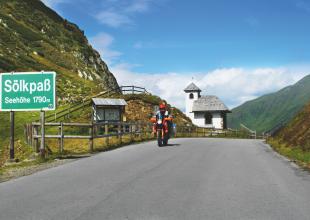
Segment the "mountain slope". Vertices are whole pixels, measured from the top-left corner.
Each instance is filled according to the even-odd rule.
[[[116,79],[108,69],[107,65],[101,60],[99,53],[90,46],[83,32],[74,24],[62,18],[55,12],[47,7],[39,0],[0,0],[0,72],[21,71],[31,71],[52,70],[57,72],[57,93],[59,102],[70,102],[78,101],[82,98],[90,93],[96,93],[100,91],[118,87]]]
[[[282,140],[280,141],[284,142],[290,146],[295,147],[299,147],[304,150],[310,151],[310,102],[305,106],[302,111],[295,116],[286,126],[277,133],[276,138]]]
[[[86,97],[90,97],[103,91],[118,88],[117,81],[106,65],[101,59],[99,53],[92,48],[82,31],[74,24],[69,22],[61,17],[55,12],[47,7],[39,0],[0,0],[0,73],[15,71],[56,71],[57,75],[57,93],[58,109],[68,105],[72,103],[79,102]],[[33,121],[38,120],[38,112],[19,112],[15,114],[15,126],[16,140],[23,140],[23,134],[24,124]],[[0,161],[3,148],[8,145],[9,133],[9,113],[5,112],[0,112]]]
[[[263,132],[271,129],[276,126],[280,123],[286,123],[296,115],[310,99],[310,75],[308,75],[295,84],[291,86],[286,87],[279,91],[271,94],[265,95],[254,100],[245,103],[238,107],[233,109],[231,114],[228,115],[228,126],[232,128],[237,128],[242,123],[254,130],[256,130],[259,132]]]

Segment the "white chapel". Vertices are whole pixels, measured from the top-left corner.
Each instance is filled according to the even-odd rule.
[[[193,83],[189,84],[184,90],[185,94],[186,106],[186,114],[192,121],[196,126],[207,128],[222,129],[227,129],[227,113],[231,112],[221,100],[216,96],[201,96],[201,90]]]

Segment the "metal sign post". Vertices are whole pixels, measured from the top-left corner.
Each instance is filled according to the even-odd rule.
[[[14,161],[15,156],[14,153],[14,111],[11,111],[10,114],[10,161]]]
[[[45,111],[41,111],[40,114],[41,134],[41,139],[40,152],[40,156],[43,158],[45,158]]]

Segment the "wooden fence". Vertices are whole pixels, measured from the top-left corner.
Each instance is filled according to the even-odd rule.
[[[177,126],[174,132],[175,133],[175,137],[228,137],[239,138],[256,139],[256,135],[255,137],[251,132],[243,130],[231,129],[222,130],[220,129],[214,129],[197,127],[187,126]]]
[[[65,148],[64,139],[83,139],[88,140],[89,153],[94,151],[94,139],[105,139],[105,146],[109,146],[109,141],[110,137],[117,137],[118,145],[122,144],[122,139],[125,135],[129,136],[131,143],[135,137],[142,137],[149,139],[155,138],[152,132],[152,123],[138,122],[111,122],[89,123],[69,123],[59,122],[51,123],[45,122],[46,131],[45,134],[45,139],[58,139],[58,145],[59,153],[63,155]],[[234,130],[230,129],[226,130],[219,130],[187,126],[177,126],[173,128],[172,135],[177,138],[182,137],[222,137],[245,138],[256,138],[251,132],[242,130]],[[25,125],[25,135],[27,143],[32,146],[35,152],[39,152],[40,141],[42,137],[40,129],[41,124],[37,122]],[[80,129],[79,132],[64,128],[76,128]]]
[[[124,122],[111,122],[89,123],[69,123],[57,122],[55,123],[45,123],[46,131],[45,135],[45,139],[58,139],[59,152],[63,153],[65,148],[64,143],[64,139],[84,139],[88,140],[89,144],[89,152],[93,152],[94,148],[94,139],[104,138],[108,147],[109,145],[109,137],[117,137],[120,145],[122,142],[122,137],[125,135],[129,135],[132,140],[135,135],[141,136],[143,134],[151,138],[152,127],[152,123],[134,122],[136,123]],[[37,122],[25,125],[25,132],[26,140],[28,144],[33,146],[34,151],[39,152],[39,142],[42,137],[39,131],[41,124]],[[82,132],[77,132],[80,134],[68,134],[65,130],[66,127],[75,128],[84,128]],[[58,131],[57,134],[50,134],[49,127],[58,127]],[[85,129],[89,131],[85,135]]]
[[[122,92],[122,94],[137,94],[148,93],[146,89],[142,87],[134,86],[121,86],[120,88]]]

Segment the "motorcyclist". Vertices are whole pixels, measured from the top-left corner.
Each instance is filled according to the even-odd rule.
[[[163,102],[159,104],[159,111],[156,112],[156,123],[159,120],[163,121],[164,117],[165,118],[171,117],[169,115],[168,109],[167,111],[167,106],[165,102]],[[169,133],[169,129],[171,125],[170,126],[170,121],[167,121],[168,125],[169,126],[165,126],[166,130],[164,131],[167,133]],[[156,132],[156,128],[154,126],[154,130],[153,128],[154,133]]]
[[[167,107],[165,102],[163,102],[159,104],[159,111],[157,111],[156,116],[157,121],[159,118],[161,119],[169,117],[169,113],[167,109]]]

